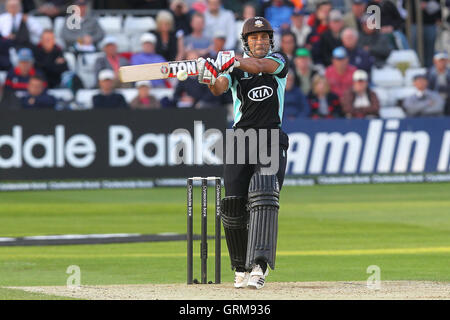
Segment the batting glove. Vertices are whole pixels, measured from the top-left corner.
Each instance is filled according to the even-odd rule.
[[[228,51],[220,51],[217,56],[216,63],[217,69],[218,69],[220,73],[225,73],[227,74],[232,72],[235,67],[239,67],[240,66],[240,62],[236,59],[235,54],[236,53],[232,50]]]
[[[219,75],[219,71],[216,67],[214,60],[210,58],[205,59],[201,57],[197,59],[197,67],[199,72],[198,75],[198,79],[199,83],[207,84],[210,85],[214,85],[214,84],[216,80]]]

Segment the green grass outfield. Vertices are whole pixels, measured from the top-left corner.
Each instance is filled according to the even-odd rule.
[[[276,270],[271,273],[269,281],[365,281],[370,275],[366,273],[368,265],[378,265],[381,270],[381,280],[417,280],[450,281],[450,183],[440,184],[406,184],[286,187],[282,190]],[[184,188],[156,188],[145,190],[105,190],[83,191],[21,192],[0,193],[0,237],[60,234],[118,233],[186,233],[186,192]],[[186,279],[186,242],[180,241],[126,244],[25,247],[0,247],[0,287],[15,286],[65,285],[69,275],[65,273],[69,265],[78,265],[81,270],[81,283],[85,285],[110,284],[184,283]],[[234,280],[229,265],[225,240],[222,240],[222,278],[226,283]],[[0,299],[30,299],[43,297],[0,288]],[[214,192],[210,187],[209,202],[209,235],[214,233]],[[200,190],[196,187],[194,232],[200,234],[199,204]],[[214,280],[214,243],[209,241],[209,279]],[[196,240],[194,247],[196,256],[194,260],[195,277],[200,279],[199,244]]]

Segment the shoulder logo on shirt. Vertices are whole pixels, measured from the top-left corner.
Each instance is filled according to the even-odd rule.
[[[279,53],[275,53],[271,54],[271,56],[276,58],[280,60],[284,63],[286,63],[286,61],[283,55]]]
[[[254,101],[262,101],[272,96],[273,94],[273,90],[271,87],[265,86],[262,86],[254,88],[248,92],[248,98]]]

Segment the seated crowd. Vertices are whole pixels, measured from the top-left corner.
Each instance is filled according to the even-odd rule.
[[[372,70],[385,67],[392,51],[416,49],[416,41],[409,46],[405,36],[404,9],[387,0],[311,0],[305,1],[263,0],[241,1],[201,0],[172,0],[155,15],[155,27],[137,35],[134,49],[121,51],[121,40],[104,30],[91,9],[92,4],[87,0],[40,1],[40,6],[33,6],[34,1],[6,0],[0,8],[0,69],[6,76],[0,89],[0,109],[13,108],[20,109],[43,108],[56,109],[73,108],[72,101],[62,102],[47,89],[70,89],[75,97],[77,90],[85,88],[99,90],[92,98],[92,108],[116,108],[151,109],[171,107],[178,108],[205,108],[227,106],[232,103],[230,92],[218,97],[213,95],[193,78],[180,82],[175,79],[143,81],[134,84],[120,83],[117,70],[122,66],[181,60],[194,60],[201,56],[215,58],[220,50],[235,50],[238,55],[243,55],[239,35],[243,20],[259,15],[266,16],[275,31],[275,48],[288,56],[290,70],[286,81],[285,114],[287,119],[306,118],[379,118],[382,105],[371,80]],[[415,91],[395,104],[403,109],[406,117],[450,115],[450,75],[449,58],[445,48],[439,52],[435,50],[437,24],[448,23],[437,0],[422,1],[425,29],[424,72],[414,75],[412,83]],[[55,22],[55,17],[64,16],[66,7],[72,4],[79,6],[82,19],[78,28],[72,28],[69,15],[60,30],[44,29],[33,15],[29,15],[30,7],[36,14],[48,16]],[[73,55],[75,63],[86,55],[99,52],[90,70],[92,87],[86,83],[86,76],[67,60],[67,54]],[[383,18],[379,28],[373,28],[366,8],[371,5],[379,6]],[[172,90],[173,95],[158,100],[153,93],[162,88]],[[135,88],[135,98],[127,100],[118,89]],[[411,31],[415,39],[417,33],[414,16]]]

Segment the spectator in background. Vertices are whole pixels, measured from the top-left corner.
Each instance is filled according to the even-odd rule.
[[[366,6],[376,6],[380,8],[380,15],[383,17],[380,21],[381,28],[384,28],[383,33],[390,33],[396,30],[401,30],[404,24],[404,20],[400,14],[396,6],[392,1],[386,0],[370,0]]]
[[[0,36],[0,70],[4,71],[8,71],[11,67],[10,54],[10,49],[13,45],[13,41],[11,40]]]
[[[193,77],[188,77],[188,79],[184,81],[179,81],[176,86],[172,102],[174,106],[181,108],[194,108],[199,109],[204,108],[219,107],[231,102],[231,98],[230,91],[219,96],[214,96],[210,90],[205,90],[203,85],[199,83],[197,79]],[[188,51],[186,59],[189,60],[195,60],[199,57],[196,51]]]
[[[101,45],[104,55],[97,58],[95,62],[95,66],[94,66],[96,77],[98,77],[101,70],[105,69],[109,69],[113,71],[116,76],[115,82],[116,86],[120,86],[120,82],[118,76],[119,67],[128,65],[128,61],[122,57],[118,54],[117,39],[113,36],[107,36],[101,43]]]
[[[359,31],[362,31],[361,26],[361,20],[363,16],[368,12],[366,12],[367,4],[367,0],[352,0],[352,2],[351,11],[345,14],[344,19],[344,24],[346,28],[350,28],[355,29]]]
[[[155,109],[160,108],[160,102],[150,93],[151,83],[150,81],[139,81],[135,83],[138,90],[138,95],[131,101],[130,105],[131,109]]]
[[[314,119],[327,118],[327,119],[334,118],[340,118],[342,115],[341,107],[339,97],[331,91],[327,79],[323,76],[318,74],[313,77],[312,84],[312,88],[308,95],[308,101],[311,108],[310,117]]]
[[[174,18],[174,24],[175,24],[173,29],[175,32],[182,31],[184,35],[191,34],[192,30],[190,26],[190,19],[189,8],[187,4],[186,4],[184,0],[172,0],[170,6],[170,10]]]
[[[403,108],[408,117],[433,116],[442,116],[444,113],[444,101],[440,95],[436,92],[427,89],[428,85],[428,81],[425,74],[419,74],[414,77],[413,83],[416,91],[413,95],[408,97],[404,99],[403,104]]]
[[[38,76],[32,76],[29,80],[27,88],[27,93],[21,98],[21,102],[22,108],[27,109],[55,109],[56,104],[56,100],[52,95],[47,94],[46,89],[45,80]]]
[[[288,31],[286,31],[281,34],[281,38],[280,49],[288,58],[290,66],[293,68],[293,59],[295,54],[296,46],[296,41],[295,36],[292,32]]]
[[[212,42],[212,47],[207,55],[209,57],[215,60],[217,57],[218,52],[223,51],[224,49],[225,44],[226,40],[226,35],[224,31],[220,30],[216,30]]]
[[[271,0],[271,6],[267,7],[264,12],[264,16],[270,23],[275,32],[279,32],[283,29],[288,29],[291,21],[291,15],[293,14],[294,8],[285,4],[283,0]]]
[[[297,47],[303,47],[305,46],[307,37],[311,31],[311,27],[306,24],[305,21],[305,17],[304,19],[306,12],[303,10],[294,10],[291,16],[291,22],[290,31],[295,35],[297,43],[296,42]]]
[[[368,2],[368,6],[376,6],[380,8],[380,12],[381,18],[380,22],[381,28],[380,32],[388,37],[391,42],[391,46],[397,49],[408,49],[409,47],[406,37],[403,33],[402,29],[404,25],[404,20],[398,10],[396,6],[392,1],[386,0],[372,0]]]
[[[305,95],[311,90],[312,80],[317,73],[312,63],[310,51],[306,48],[298,48],[295,53],[294,63],[295,67],[294,72],[296,76],[297,85]]]
[[[201,13],[195,12],[191,18],[191,23],[192,33],[184,38],[184,47],[187,53],[189,51],[196,50],[199,56],[205,55],[209,50],[211,42],[209,38],[205,36],[204,27],[205,29],[205,21],[204,17]]]
[[[162,10],[157,14],[156,19],[156,23],[157,27],[155,32],[156,36],[155,52],[164,57],[168,61],[173,61],[182,60],[182,56],[184,55],[183,32],[174,30],[175,26],[174,20],[172,14],[166,10]]]
[[[374,28],[370,28],[366,22],[369,16],[364,16],[361,21],[362,31],[359,36],[357,47],[360,47],[364,50],[371,56],[374,58],[374,63],[376,67],[381,67],[385,64],[386,60],[394,48],[391,43],[387,35]]]
[[[326,68],[325,75],[330,85],[330,90],[341,98],[345,92],[351,88],[353,83],[353,73],[357,70],[355,66],[349,64],[347,52],[344,47],[338,47],[333,50],[332,57],[332,64]]]
[[[329,14],[332,9],[331,1],[322,0],[317,3],[316,11],[309,16],[307,23],[311,28],[311,31],[307,38],[307,42],[306,46],[310,50],[314,45],[314,44],[320,40],[320,36],[326,31],[328,30],[328,22]]]
[[[284,101],[284,116],[287,118],[292,120],[298,118],[306,118],[309,116],[310,110],[306,97],[299,88],[300,87],[295,86],[295,76],[293,70],[290,70],[287,75],[286,86]]]
[[[187,0],[189,7],[193,10],[202,14],[204,14],[207,9],[207,6],[206,1],[208,0]]]
[[[183,108],[194,108],[198,109],[207,108],[219,107],[225,104],[222,98],[225,95],[218,96],[214,96],[209,90],[205,91],[203,86],[199,83],[197,79],[192,77],[188,77],[188,79],[184,81],[179,81],[175,89],[173,103],[176,107]]]
[[[236,31],[239,39],[240,41],[240,36],[242,29],[244,23],[247,19],[255,17],[257,13],[256,8],[255,6],[249,3],[247,3],[243,6],[242,15],[242,20],[240,20],[236,21]],[[243,53],[243,49],[242,46],[238,45],[235,50],[239,53]]]
[[[101,92],[93,97],[93,109],[127,109],[128,107],[124,97],[120,94],[115,92],[115,81],[116,77],[114,72],[109,69],[105,69],[100,71],[98,76],[100,91]]]
[[[235,23],[236,30],[240,35],[240,31],[241,32],[243,24],[247,19],[255,17],[257,14],[257,6],[250,2],[248,2],[243,4],[242,9],[242,11],[241,15],[236,19],[240,19]]]
[[[449,59],[447,53],[436,53],[433,60],[434,66],[429,69],[427,74],[428,84],[429,89],[439,93],[445,102],[445,115],[450,115],[450,67],[448,67],[448,63]]]
[[[63,51],[57,46],[55,42],[55,38],[54,34],[52,30],[44,30],[41,36],[41,40],[37,47],[36,47],[34,51],[35,63],[36,67],[42,70],[48,82],[48,88],[55,88],[59,86],[61,82],[61,77],[62,73],[68,70],[68,66],[63,54]]]
[[[71,1],[69,0],[45,0],[40,2],[42,3],[38,6],[37,10],[40,14],[45,15],[53,19],[58,16],[65,16],[66,14],[66,10]]]
[[[411,22],[412,20],[411,31],[412,45],[413,49],[417,51],[417,29],[416,14],[417,10],[422,10],[423,26],[424,59],[424,67],[428,68],[432,66],[436,39],[437,35],[437,23],[440,23],[442,17],[440,5],[440,1],[436,0],[420,0],[420,8],[416,8],[416,1],[410,1],[411,11]],[[403,5],[406,9],[406,3],[404,0]]]
[[[23,48],[18,51],[18,62],[17,66],[11,69],[8,73],[5,83],[5,90],[9,90],[14,93],[19,98],[23,97],[26,94],[29,80],[33,76],[37,76],[35,75],[43,76],[41,72],[36,70],[34,66],[34,58],[31,49],[27,48]],[[47,83],[45,81],[45,87],[47,87]]]
[[[235,27],[235,18],[232,12],[221,7],[221,0],[207,0],[207,9],[204,14],[205,18],[205,36],[211,40],[215,31],[219,29],[225,31],[227,37],[225,45],[225,50],[232,50],[236,47],[237,43],[237,35]]]
[[[238,18],[240,14],[244,11],[244,7],[247,5],[250,5],[254,7],[258,5],[259,0],[227,0],[222,2],[225,9],[227,9],[235,13],[236,14],[236,18]]]
[[[342,31],[341,38],[342,43],[344,48],[347,50],[347,54],[349,58],[349,63],[359,69],[362,69],[369,73],[374,62],[374,58],[370,56],[368,52],[367,52],[357,45],[359,36],[357,31],[355,29],[347,28]]]
[[[21,0],[22,7],[23,13],[25,13],[27,14],[36,9],[36,6],[35,1],[37,0]]]
[[[250,3],[247,3],[243,5],[242,12],[242,21],[239,22],[239,25],[237,21],[236,24],[236,30],[240,33],[242,29],[243,23],[246,20],[250,18],[252,18],[256,16],[257,12],[255,5],[254,5]]]
[[[140,9],[166,9],[168,6],[168,0],[126,0],[130,3],[131,3],[133,8]]]
[[[380,104],[376,93],[369,89],[368,84],[368,75],[366,71],[360,69],[354,72],[353,77],[353,84],[351,89],[344,93],[344,94],[341,98],[341,105],[346,118],[355,118],[378,117],[379,115]]]
[[[5,38],[12,40],[16,49],[24,47],[28,47],[31,48],[33,44],[37,43],[42,30],[41,26],[33,17],[29,17],[27,14],[23,14],[21,2],[20,0],[7,0],[5,5],[6,9],[6,12],[0,15],[0,35]]]
[[[440,26],[443,33],[441,36],[443,40],[441,46],[442,44],[442,48],[439,50],[443,50],[449,53],[450,53],[450,0],[446,0],[445,4],[446,2],[447,17],[444,21]]]
[[[156,37],[153,33],[146,33],[141,36],[140,40],[142,47],[142,52],[134,54],[131,59],[131,65],[135,65],[155,63],[165,62],[167,61],[164,57],[160,55],[155,53]],[[152,87],[166,87],[164,79],[159,80],[152,80]]]
[[[341,12],[338,10],[332,10],[329,15],[329,29],[322,34],[319,41],[313,46],[312,51],[313,60],[315,64],[321,64],[326,67],[331,64],[332,56],[332,51],[337,47],[342,46],[341,33],[344,27],[343,18]]]
[[[348,9],[350,6],[350,4],[351,0],[331,0],[331,1],[333,8],[335,8],[345,12],[346,11],[348,11]]]
[[[87,4],[87,0],[76,0],[73,4],[78,6],[80,10],[80,15],[81,19],[80,24],[80,28],[74,28],[69,20],[70,16],[67,17],[62,29],[61,36],[64,41],[67,48],[73,48],[77,51],[95,51],[95,46],[105,37],[105,33],[99,24],[96,18],[91,15],[88,11]]]

